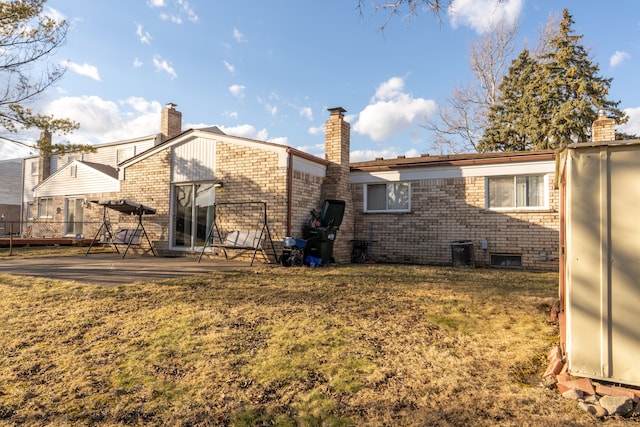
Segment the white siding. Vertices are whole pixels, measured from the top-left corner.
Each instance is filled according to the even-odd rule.
[[[118,192],[120,185],[117,179],[104,174],[89,166],[78,162],[72,162],[58,171],[53,175],[42,185],[38,187],[34,193],[34,197],[50,197],[64,195],[77,195],[93,193],[110,192]],[[71,171],[76,166],[76,176],[73,177]]]
[[[0,161],[0,204],[19,205],[21,204],[21,193],[22,159],[11,159]]]
[[[314,176],[325,177],[326,175],[326,166],[322,164],[315,162],[309,160],[301,157],[293,156],[293,169],[301,172],[310,174]]]
[[[132,140],[106,144],[96,146],[96,152],[92,153],[71,153],[60,156],[53,156],[51,170],[54,171],[62,168],[67,165],[70,161],[75,159],[89,162],[102,164],[115,167],[120,163],[154,146],[154,136],[149,138],[138,140]]]
[[[355,172],[351,172],[351,183],[393,182],[402,181],[433,179],[440,179],[462,177],[479,177],[509,175],[530,174],[538,174],[555,173],[555,160],[543,161],[517,162],[499,164],[483,165],[461,166],[443,166],[429,167],[391,171]]]
[[[36,156],[35,158],[28,158],[24,160],[24,173],[23,202],[33,201],[33,189],[38,183],[38,176],[37,169],[39,160]],[[35,162],[35,167],[36,173],[32,175],[32,166]]]
[[[215,179],[215,154],[216,142],[212,139],[202,137],[197,137],[174,147],[173,146],[172,166],[172,182],[191,182],[213,180]]]

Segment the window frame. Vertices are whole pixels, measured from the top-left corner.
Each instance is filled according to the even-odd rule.
[[[526,173],[524,174],[495,175],[493,176],[485,176],[485,209],[492,211],[520,211],[543,210],[549,210],[549,199],[550,195],[549,186],[549,173]],[[532,177],[542,177],[542,204],[534,206],[518,206],[518,199],[517,195],[518,189],[518,179],[523,177],[529,178]],[[491,206],[491,187],[490,180],[499,178],[513,178],[513,184],[511,196],[513,200],[513,206]]]
[[[374,182],[365,184],[363,190],[364,194],[363,201],[363,213],[411,213],[412,186],[410,181],[394,181],[392,182]],[[389,195],[389,186],[403,185],[407,185],[407,197],[406,208],[396,209],[389,209],[389,198],[386,196],[385,203],[385,209],[369,209],[369,188],[371,187],[385,185],[385,194]]]
[[[38,218],[49,219],[53,218],[53,202],[54,202],[52,197],[43,197],[38,199]],[[44,213],[43,210],[43,204],[44,206]]]

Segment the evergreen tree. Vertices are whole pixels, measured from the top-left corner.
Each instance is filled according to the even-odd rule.
[[[489,124],[478,147],[478,151],[518,151],[525,150],[532,146],[540,136],[539,124],[534,122],[539,118],[539,112],[531,114],[541,109],[535,96],[535,88],[538,64],[526,48],[512,63],[507,73],[500,85],[500,101],[491,107],[488,119]]]
[[[580,43],[582,36],[574,34],[572,28],[574,20],[565,8],[556,36],[551,39],[548,50],[533,60],[525,51],[514,61],[501,87],[501,97],[490,115],[489,124],[480,145],[482,151],[510,151],[536,149],[554,149],[573,142],[584,142],[589,140],[592,122],[597,118],[599,110],[604,110],[620,124],[625,123],[628,119],[622,111],[617,108],[620,102],[614,102],[607,99],[612,79],[599,76],[599,66],[590,61],[586,50]]]

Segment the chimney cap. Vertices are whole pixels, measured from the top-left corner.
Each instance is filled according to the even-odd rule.
[[[328,112],[329,111],[331,115],[341,114],[346,112],[346,110],[344,108],[340,107],[336,107],[332,108],[328,108]]]
[[[173,109],[178,106],[177,105],[177,104],[170,102],[169,101],[166,105],[166,108]]]

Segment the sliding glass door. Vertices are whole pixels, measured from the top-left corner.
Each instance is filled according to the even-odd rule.
[[[214,219],[213,214],[215,195],[215,189],[213,183],[194,183],[192,184],[183,184],[174,186],[173,212],[174,219],[173,224],[173,246],[177,248],[194,249],[203,246]]]

